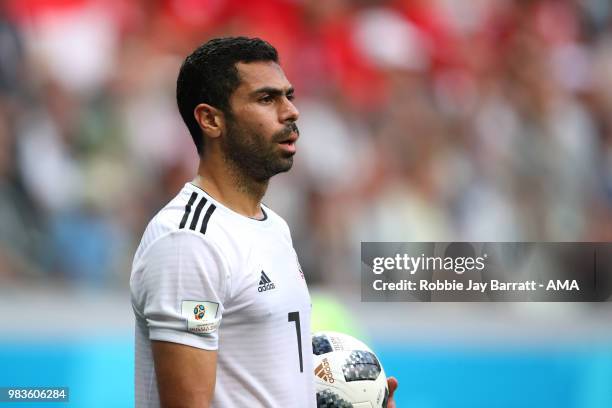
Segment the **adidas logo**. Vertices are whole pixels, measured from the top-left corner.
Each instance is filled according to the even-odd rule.
[[[327,358],[324,358],[320,364],[316,367],[315,371],[315,375],[320,378],[329,383],[334,383],[335,381],[333,377],[331,369]]]
[[[269,290],[275,289],[275,286],[270,279],[265,273],[262,269],[258,288],[258,292],[263,292]]]

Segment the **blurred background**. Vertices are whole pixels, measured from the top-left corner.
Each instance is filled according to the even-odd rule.
[[[380,355],[387,371],[400,379],[399,407],[612,407],[612,309],[606,304],[369,304],[360,302],[360,241],[612,241],[612,2],[605,0],[0,0],[0,377],[0,386],[70,386],[72,407],[133,407],[133,323],[128,288],[131,259],[148,220],[194,176],[198,158],[174,101],[176,75],[183,58],[210,37],[232,35],[260,36],[277,46],[285,72],[296,89],[301,135],[293,171],[274,178],[265,202],[288,220],[301,263],[316,299],[314,307],[324,328],[339,327],[367,338]]]

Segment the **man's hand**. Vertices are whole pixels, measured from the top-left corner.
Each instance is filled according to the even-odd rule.
[[[397,408],[397,406],[393,397],[394,394],[398,386],[398,382],[396,378],[394,377],[388,377],[387,382],[388,382],[389,394],[389,398],[387,408]]]

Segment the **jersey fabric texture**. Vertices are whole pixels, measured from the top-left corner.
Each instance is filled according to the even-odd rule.
[[[130,281],[132,304],[136,319],[135,330],[135,392],[136,408],[160,406],[151,347],[151,340],[172,342],[207,350],[217,350],[217,375],[212,407],[315,407],[310,325],[311,303],[305,280],[293,247],[288,226],[283,219],[263,205],[264,219],[256,220],[241,215],[222,205],[193,184],[187,183],[180,193],[153,218],[147,227],[135,255]]]

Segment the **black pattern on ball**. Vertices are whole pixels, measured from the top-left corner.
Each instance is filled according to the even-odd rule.
[[[347,359],[343,367],[343,373],[347,382],[354,381],[371,380],[375,380],[381,372],[381,367],[377,358],[373,353],[366,351],[353,351]]]
[[[312,346],[314,355],[319,355],[327,353],[333,351],[331,344],[325,335],[316,336],[312,337]]]
[[[329,390],[325,390],[317,392],[317,408],[351,408],[354,406],[333,392]]]

